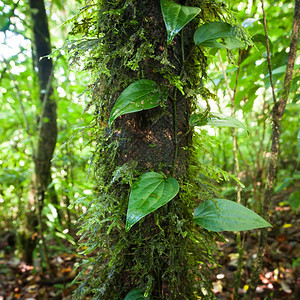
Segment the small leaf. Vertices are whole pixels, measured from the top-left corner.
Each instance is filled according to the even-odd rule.
[[[206,119],[208,119],[207,115],[199,114],[192,114],[190,117],[189,122],[190,126],[203,126],[207,125],[208,120]]]
[[[196,209],[194,213],[194,222],[208,230],[217,232],[222,231],[236,231],[249,230],[259,228],[268,227],[272,227],[270,223],[268,222],[251,210],[235,202],[229,200],[223,199],[214,199],[214,201],[208,200],[200,204]]]
[[[282,66],[281,66],[273,70],[272,71],[272,75],[274,75],[286,73],[286,65]],[[269,72],[268,74],[264,77],[269,77]]]
[[[137,289],[133,289],[125,296],[124,300],[144,300],[144,299],[143,291],[140,289],[135,288]]]
[[[234,33],[234,27],[229,24],[225,22],[211,22],[203,25],[197,29],[194,35],[194,41],[196,45],[204,47],[219,48],[226,48],[230,50],[237,48],[240,48],[245,46],[243,42],[239,39],[238,39]],[[221,38],[225,39],[222,43],[217,40]]]
[[[300,207],[300,192],[296,191],[297,192],[293,192],[289,197],[289,204],[292,210],[295,211]]]
[[[205,41],[216,40],[220,38],[233,37],[235,37],[234,36],[231,25],[225,22],[211,22],[203,25],[197,29],[194,35],[194,41],[196,45],[200,45],[204,43]]]
[[[257,45],[259,43],[260,43],[266,47],[266,39],[265,35],[261,34],[255,34],[252,38],[253,42]],[[273,53],[273,44],[269,37],[268,39],[269,41],[269,45],[271,53]]]
[[[294,184],[294,182],[292,178],[290,177],[288,177],[284,179],[283,182],[279,182],[275,188],[274,191],[274,193],[278,193],[290,186],[292,184]]]
[[[241,128],[245,130],[247,130],[247,129],[244,124],[240,121],[232,117],[228,116],[224,117],[208,118],[208,125],[214,126],[217,127],[230,127]]]
[[[203,126],[208,125],[216,127],[230,127],[241,128],[245,130],[247,130],[247,129],[243,123],[236,119],[232,117],[228,116],[223,116],[225,117],[220,116],[208,117],[204,118],[202,114],[192,114],[190,118],[189,122],[191,126]]]
[[[132,226],[144,217],[167,203],[176,196],[179,190],[179,185],[176,179],[171,177],[169,178],[164,178],[161,174],[154,172],[149,172],[142,175],[137,179],[132,188],[130,194],[128,207],[127,214],[126,227],[126,231],[129,231]]]
[[[260,20],[256,18],[249,18],[245,19],[242,23],[242,26],[246,28],[252,25],[256,22]]]
[[[110,126],[114,120],[118,117],[122,115],[135,112],[153,108],[159,106],[161,102],[160,95],[158,88],[155,82],[150,80],[145,79],[141,79],[129,85],[120,95],[116,101],[112,109],[109,124]]]
[[[161,8],[163,16],[167,31],[167,43],[170,44],[177,33],[188,23],[200,12],[200,8],[196,7],[183,6],[172,1],[166,0],[161,0]]]
[[[297,137],[297,141],[298,155],[298,159],[300,162],[300,131],[299,129]]]

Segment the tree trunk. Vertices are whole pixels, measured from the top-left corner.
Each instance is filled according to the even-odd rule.
[[[180,83],[184,81],[187,89],[201,89],[202,85],[200,76],[205,74],[206,58],[200,48],[194,49],[193,34],[198,22],[192,22],[174,38],[171,46],[167,46],[166,39],[167,35],[161,11],[160,1],[122,1],[100,2],[98,24],[99,48],[94,67],[101,75],[94,87],[94,100],[99,113],[96,117],[99,126],[98,137],[98,161],[96,165],[97,188],[99,193],[92,205],[87,223],[83,226],[91,231],[87,251],[100,247],[100,253],[85,281],[77,291],[93,292],[97,299],[123,299],[132,288],[142,288],[144,295],[153,299],[197,299],[197,295],[201,295],[201,283],[207,288],[207,297],[211,296],[207,282],[208,275],[203,267],[200,275],[198,261],[204,261],[208,258],[212,239],[210,234],[197,235],[193,227],[192,213],[199,188],[195,182],[195,174],[190,166],[196,163],[192,155],[192,131],[189,125],[189,119],[194,101],[193,97],[182,93],[174,86],[174,82]],[[181,192],[165,206],[150,214],[136,224],[126,233],[124,227],[130,189],[129,185],[140,175],[149,171],[160,172],[168,177],[173,176],[180,182]],[[118,117],[111,128],[106,127],[111,109],[121,92],[130,84],[139,79],[154,80],[168,96],[163,106]],[[206,19],[205,10],[213,8],[207,6],[203,8],[201,17]],[[186,5],[194,5],[195,1],[181,1]],[[202,242],[195,242],[199,238]],[[188,69],[189,64],[194,66]]]
[[[52,59],[47,57],[43,58],[51,53],[51,49],[50,36],[47,17],[44,2],[43,0],[31,0],[30,4],[33,33],[33,56],[34,64],[37,68],[40,100],[41,104],[41,113],[39,117],[36,151],[33,156],[35,167],[35,175],[33,178],[34,206],[37,211],[33,212],[31,204],[26,215],[28,220],[24,222],[29,226],[26,229],[27,233],[26,237],[22,236],[21,240],[25,238],[27,242],[24,241],[27,246],[24,250],[26,253],[26,259],[27,263],[32,263],[32,254],[38,240],[37,238],[31,239],[34,235],[36,238],[38,227],[39,229],[39,236],[43,241],[43,233],[42,210],[44,205],[45,193],[50,182],[51,174],[51,161],[55,146],[57,137],[56,110],[56,103],[53,97],[53,90],[52,86],[53,74],[53,66]],[[32,222],[32,218],[37,221]],[[32,240],[29,243],[28,239]],[[44,255],[46,256],[45,248]]]

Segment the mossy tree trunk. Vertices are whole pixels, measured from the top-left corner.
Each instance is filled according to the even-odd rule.
[[[95,294],[97,299],[123,299],[131,289],[140,288],[149,299],[197,299],[197,295],[203,296],[201,286],[207,291],[207,299],[211,296],[209,275],[206,267],[201,267],[201,273],[197,263],[211,261],[212,236],[208,233],[194,229],[192,214],[198,189],[193,168],[196,161],[193,156],[192,135],[193,131],[189,125],[189,118],[194,106],[194,95],[203,90],[202,81],[207,64],[205,55],[200,48],[196,49],[193,42],[193,34],[199,23],[199,18],[194,20],[177,35],[171,45],[167,46],[167,37],[159,0],[153,1],[148,0],[136,1],[114,0],[116,1],[100,1],[97,21],[93,23],[90,19],[78,23],[74,26],[73,33],[79,32],[98,37],[95,47],[95,40],[90,41],[92,58],[87,65],[100,75],[93,87],[93,100],[96,107],[97,152],[96,175],[98,182],[98,195],[89,210],[87,220],[81,228],[89,233],[88,252],[100,247],[99,256],[86,265],[93,267],[77,291],[78,295],[91,292]],[[139,175],[149,171],[160,172],[168,177],[173,176],[180,182],[181,189],[178,195],[166,205],[147,216],[131,228],[130,232],[125,232],[125,226],[130,186]],[[131,83],[140,79],[154,80],[168,95],[163,107],[159,107],[136,113],[123,115],[115,120],[112,127],[107,126],[111,109],[121,92]],[[202,10],[199,16],[202,20],[215,19],[218,9],[214,4],[203,4],[199,1],[179,1],[181,5],[200,6]],[[194,94],[180,92],[180,84],[185,91],[194,90]]]

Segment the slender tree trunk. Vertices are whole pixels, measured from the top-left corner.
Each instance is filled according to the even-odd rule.
[[[44,2],[43,0],[31,0],[29,3],[31,11],[33,34],[33,56],[34,64],[37,68],[40,100],[41,106],[41,112],[39,119],[36,150],[34,158],[35,172],[33,179],[33,190],[35,213],[31,205],[30,213],[26,214],[27,218],[26,224],[30,227],[26,229],[28,231],[27,240],[38,234],[43,243],[43,253],[47,263],[47,253],[44,241],[43,232],[42,212],[45,198],[45,193],[50,182],[51,174],[51,161],[55,146],[57,137],[56,110],[56,103],[53,97],[53,90],[52,86],[53,74],[53,66],[52,59],[47,57],[43,58],[51,53],[51,49],[50,36],[47,17]],[[30,248],[26,247],[26,261],[32,264],[32,253],[38,239],[34,238],[34,242],[26,242]],[[33,222],[28,219],[34,219],[38,221]]]

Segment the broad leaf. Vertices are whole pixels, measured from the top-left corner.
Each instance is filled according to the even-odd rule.
[[[118,117],[122,115],[139,111],[150,109],[159,106],[161,102],[161,95],[157,86],[155,82],[150,80],[145,79],[141,79],[129,85],[120,95],[116,101],[112,109],[109,124],[110,126],[114,120]]]
[[[154,211],[167,203],[176,196],[179,190],[179,185],[176,179],[172,178],[164,178],[161,174],[154,172],[149,172],[142,175],[137,179],[132,188],[130,194],[128,207],[127,214],[126,227],[126,231],[130,230],[131,227],[141,219],[150,213]]]
[[[204,118],[202,114],[192,114],[190,118],[189,122],[191,126],[201,126],[208,125],[216,127],[230,127],[241,128],[245,130],[247,130],[247,129],[243,123],[238,120],[234,118],[229,116],[223,117],[208,117]]]
[[[222,231],[236,231],[249,230],[259,228],[268,227],[272,227],[270,223],[268,222],[251,210],[235,202],[229,200],[223,199],[214,199],[214,201],[208,200],[200,204],[196,209],[194,213],[194,222],[208,230],[217,232]]]
[[[167,31],[167,43],[170,44],[177,33],[188,23],[200,12],[200,8],[196,7],[183,6],[172,1],[166,0],[161,0],[161,8],[163,16]]]
[[[196,45],[204,47],[219,48],[226,48],[232,50],[232,49],[244,47],[244,43],[236,37],[234,33],[233,26],[225,22],[211,22],[203,25],[197,29],[194,35],[194,41]],[[225,39],[222,43],[217,40],[221,38]]]
[[[144,298],[143,291],[140,289],[133,289],[125,296],[124,300],[144,300]]]

